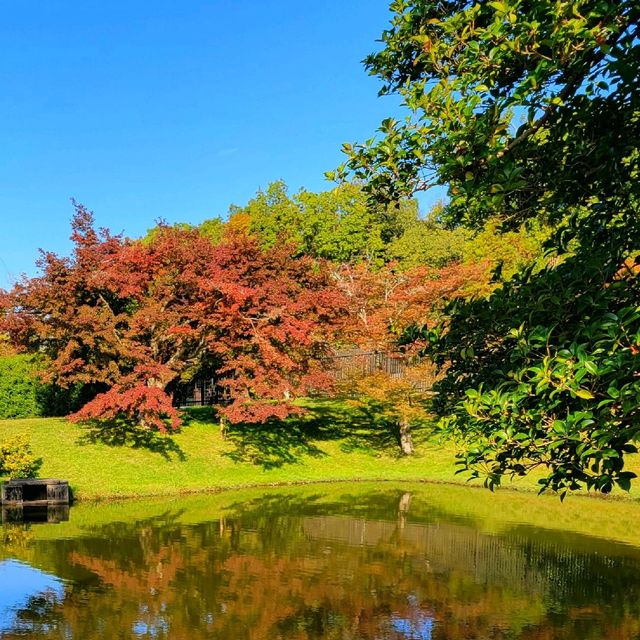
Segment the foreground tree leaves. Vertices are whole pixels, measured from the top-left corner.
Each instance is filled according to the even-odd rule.
[[[377,137],[362,144],[346,145],[347,162],[331,177],[361,179],[376,201],[390,202],[437,184],[449,186],[449,215],[475,227],[497,212],[512,225],[542,214],[558,221],[565,213],[555,203],[587,204],[596,192],[602,200],[623,197],[637,167],[638,114],[636,102],[639,82],[640,48],[637,37],[640,9],[634,0],[589,0],[533,3],[520,0],[475,3],[422,0],[395,0],[390,7],[393,14],[390,28],[382,34],[383,49],[365,58],[366,69],[384,83],[380,94],[399,93],[411,113],[405,121],[384,120]]]
[[[484,476],[489,487],[499,484],[504,474],[524,475],[537,466],[547,467],[548,475],[540,481],[542,487],[561,491],[586,487],[609,493],[615,484],[628,491],[634,474],[624,470],[625,455],[636,452],[636,443],[640,437],[640,268],[630,260],[621,269],[606,250],[593,248],[587,258],[580,252],[557,267],[550,267],[536,274],[526,273],[504,285],[486,299],[453,302],[447,321],[432,333],[428,351],[447,372],[436,386],[439,392],[437,402],[446,429],[468,445],[460,460],[462,469],[470,470],[475,477]]]
[[[606,492],[616,485],[628,490],[633,474],[623,470],[625,458],[640,438],[640,378],[638,369],[640,297],[636,256],[640,253],[640,75],[639,4],[632,0],[581,0],[577,2],[437,2],[429,0],[394,0],[391,27],[382,34],[383,49],[365,59],[368,70],[383,81],[382,93],[399,93],[410,112],[405,121],[384,120],[377,137],[358,145],[345,145],[347,160],[332,177],[364,180],[374,202],[389,202],[437,184],[448,186],[450,199],[446,213],[450,222],[478,229],[491,219],[500,220],[504,229],[515,229],[522,223],[551,226],[549,262],[516,275],[486,299],[454,303],[439,331],[414,330],[414,337],[430,337],[428,349],[445,375],[439,386],[443,428],[465,440],[462,468],[485,477],[488,486],[496,486],[506,472],[522,475],[541,465],[549,470],[541,487],[564,491],[585,486]]]
[[[296,395],[331,384],[321,365],[332,333],[343,310],[340,294],[332,288],[328,271],[321,262],[293,258],[286,245],[263,251],[254,240],[240,233],[231,234],[217,247],[194,230],[162,227],[144,242],[133,242],[105,231],[94,231],[92,215],[78,204],[72,226],[74,251],[68,259],[44,252],[39,263],[42,276],[24,280],[3,297],[3,326],[16,344],[27,350],[46,354],[50,362],[44,376],[64,388],[78,383],[93,386],[98,395],[73,416],[80,421],[124,420],[162,431],[178,427],[180,420],[170,396],[177,382],[189,380],[205,367],[216,372],[231,401],[219,410],[229,421],[264,421],[272,417],[284,417],[296,409],[292,403]]]

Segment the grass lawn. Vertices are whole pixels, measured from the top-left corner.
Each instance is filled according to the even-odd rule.
[[[416,455],[407,458],[400,456],[393,435],[374,417],[335,401],[308,402],[309,413],[274,426],[234,428],[223,438],[217,423],[208,409],[191,409],[181,431],[171,437],[156,436],[127,445],[114,438],[110,444],[87,429],[58,418],[0,420],[0,441],[18,433],[26,433],[36,454],[44,459],[40,476],[68,479],[77,499],[87,499],[163,495],[262,485],[326,481],[371,480],[418,480],[465,483],[465,478],[455,474],[454,446],[429,440],[426,431],[416,433]],[[515,488],[536,490],[535,477],[514,482]],[[631,462],[631,468],[640,474],[640,461],[636,456]],[[634,498],[640,497],[640,489],[631,493]]]

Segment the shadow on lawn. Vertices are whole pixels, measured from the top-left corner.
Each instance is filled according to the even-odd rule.
[[[287,464],[295,463],[303,456],[321,457],[325,455],[320,448],[313,443],[305,432],[295,421],[289,420],[284,422],[272,421],[260,425],[244,424],[231,426],[227,431],[226,439],[234,445],[233,450],[223,454],[236,462],[249,462],[261,466],[265,469],[277,468]]]
[[[78,440],[78,444],[93,444],[100,443],[115,447],[127,447],[145,449],[159,454],[167,460],[177,459],[181,461],[186,460],[186,455],[177,443],[168,435],[164,435],[139,426],[133,426],[117,419],[110,421],[99,421],[86,423],[86,431]]]
[[[273,421],[258,425],[239,424],[229,427],[226,438],[234,445],[234,450],[224,454],[236,462],[249,462],[270,469],[297,462],[304,456],[321,457],[326,455],[318,445],[324,441],[341,441],[341,449],[346,452],[361,452],[376,455],[382,452],[400,457],[398,428],[395,423],[381,416],[374,406],[350,406],[342,401],[315,405],[303,414],[289,417],[286,421]]]

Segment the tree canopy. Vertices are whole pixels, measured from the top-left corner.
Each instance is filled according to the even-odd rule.
[[[444,324],[430,335],[430,352],[447,373],[440,385],[440,408],[447,426],[468,442],[460,463],[494,487],[505,473],[523,474],[540,465],[550,470],[541,486],[562,490],[587,486],[608,492],[615,483],[627,489],[633,474],[624,471],[624,459],[640,436],[640,295],[636,254],[640,251],[638,164],[640,156],[640,41],[638,34],[640,8],[634,0],[455,2],[395,0],[390,27],[382,35],[382,49],[366,58],[367,69],[383,81],[382,93],[399,93],[410,112],[405,121],[384,120],[377,138],[344,148],[348,158],[333,177],[362,179],[374,202],[389,202],[438,184],[447,186],[450,199],[445,212],[450,222],[476,228],[496,219],[503,230],[533,223],[551,226],[548,261],[527,268],[484,300],[454,303]]]
[[[216,246],[195,230],[179,227],[161,227],[143,242],[135,242],[94,229],[92,213],[77,204],[73,224],[74,253],[68,258],[45,252],[40,260],[41,275],[21,282],[3,297],[2,327],[21,348],[48,356],[46,377],[63,388],[79,383],[93,386],[99,394],[75,415],[79,420],[125,420],[164,430],[179,425],[179,417],[170,398],[177,382],[189,380],[205,368],[213,369],[228,393],[230,402],[218,410],[230,420],[260,422],[298,410],[291,404],[296,395],[323,388],[331,382],[319,366],[328,349],[333,328],[342,313],[341,301],[323,264],[308,258],[294,258],[286,244],[264,251],[253,238],[239,233],[228,237],[225,242]]]
[[[412,200],[370,208],[360,185],[346,183],[328,191],[314,192],[303,189],[291,196],[284,181],[277,181],[257,193],[244,207],[231,206],[228,225],[232,228],[241,226],[249,233],[256,236],[263,247],[269,248],[282,241],[291,242],[298,254],[327,259],[339,263],[365,262],[378,267],[387,260],[387,247],[395,238],[400,237],[408,226],[418,219],[417,203]]]

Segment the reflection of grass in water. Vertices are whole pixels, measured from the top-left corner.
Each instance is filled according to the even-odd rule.
[[[407,522],[424,523],[443,520],[477,527],[480,531],[501,534],[519,527],[537,528],[542,532],[572,532],[602,540],[608,539],[640,547],[640,505],[632,501],[600,500],[583,497],[568,498],[562,505],[557,498],[521,492],[498,492],[493,494],[480,488],[393,482],[382,485],[378,483],[340,483],[309,486],[234,490],[214,494],[104,502],[84,502],[72,507],[70,521],[51,526],[34,526],[31,530],[34,539],[82,537],[90,530],[116,522],[130,523],[156,518],[164,518],[180,524],[193,524],[238,516],[243,512],[264,512],[300,515],[313,515],[325,512],[339,513],[359,518],[384,519],[403,493],[409,492],[412,496],[407,515]]]

